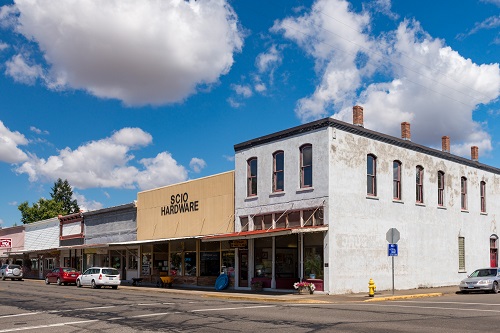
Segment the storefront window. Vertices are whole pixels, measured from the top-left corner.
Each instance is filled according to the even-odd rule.
[[[49,270],[53,269],[54,267],[54,259],[52,258],[48,258],[47,260],[46,258],[46,263],[45,268]]]
[[[222,269],[228,276],[233,277],[235,276],[235,253],[234,249],[229,251],[223,251],[222,254]]]
[[[196,252],[185,252],[184,255],[184,264],[185,274],[183,275],[190,276],[196,276]]]
[[[220,261],[220,242],[200,242],[200,276],[219,276],[221,268]]]
[[[323,241],[324,235],[321,231],[317,233],[309,233],[304,235],[304,278],[310,278],[323,279],[324,270],[323,269]]]
[[[182,264],[181,266],[182,260],[182,252],[176,252],[170,254],[170,275],[175,276],[182,276]]]
[[[121,263],[120,256],[112,256],[111,259],[112,263],[112,267],[117,269],[120,270],[121,268]]]
[[[200,276],[218,276],[220,272],[221,267],[220,262],[220,252],[200,252]]]
[[[289,235],[287,236],[282,236],[276,237],[275,246],[276,244],[276,278],[298,278],[298,239],[297,235]]]
[[[38,265],[39,262],[38,259],[31,259],[31,270],[38,270],[39,266]]]
[[[255,277],[271,277],[272,273],[272,237],[266,237],[264,238],[256,239],[254,245],[255,243],[255,267],[254,271],[255,273]]]
[[[128,268],[134,270],[136,270],[138,267],[138,261],[137,250],[129,250],[128,253],[129,253],[129,257]]]

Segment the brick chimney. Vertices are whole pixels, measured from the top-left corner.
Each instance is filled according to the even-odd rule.
[[[449,153],[450,151],[450,140],[449,136],[443,136],[442,139],[442,151],[445,152]]]
[[[364,127],[363,120],[363,107],[357,105],[353,107],[353,124],[359,126]]]
[[[401,125],[401,133],[402,139],[406,140],[411,141],[410,123],[406,122],[402,122]]]
[[[478,159],[478,147],[476,146],[472,146],[471,149],[471,159],[472,161],[476,161],[477,163]]]

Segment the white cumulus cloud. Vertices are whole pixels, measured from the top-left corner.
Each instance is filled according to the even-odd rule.
[[[68,88],[85,90],[98,97],[118,99],[129,105],[158,105],[181,101],[197,91],[197,87],[216,83],[221,75],[226,74],[234,63],[234,52],[240,52],[243,44],[243,35],[239,29],[237,16],[230,5],[224,0],[187,1],[173,0],[158,1],[154,0],[135,1],[131,0],[86,1],[72,0],[16,0],[15,8],[7,7],[5,16],[11,18],[7,13],[18,11],[16,29],[29,40],[37,43],[47,63],[43,77],[49,88],[63,89]],[[31,83],[27,78],[41,76],[38,65],[29,65],[20,55],[11,60],[9,74],[21,82]]]
[[[333,113],[335,117],[348,122],[352,121],[352,106],[358,104],[364,107],[365,127],[400,137],[400,122],[407,121],[411,122],[412,141],[431,146],[439,145],[442,135],[451,136],[452,152],[461,155],[470,154],[470,145],[477,145],[483,151],[492,151],[491,137],[479,122],[474,121],[472,115],[477,106],[494,102],[500,95],[500,73],[499,64],[476,64],[445,45],[444,41],[427,34],[417,21],[403,20],[397,29],[380,36],[371,36],[371,18],[369,12],[355,13],[344,0],[317,0],[309,12],[297,17],[290,17],[276,23],[272,30],[297,43],[304,51],[315,59],[316,68],[320,81],[313,93],[300,99],[296,108],[297,116],[304,121],[316,119]],[[378,77],[386,77],[382,82]]]
[[[20,146],[29,144],[27,140],[24,135],[16,131],[14,132],[10,131],[0,120],[0,161],[11,163],[17,163],[22,162],[28,159],[28,155],[18,147]]]
[[[152,135],[138,128],[124,128],[103,139],[94,141],[83,144],[74,150],[68,147],[60,150],[58,155],[54,155],[45,159],[30,155],[28,160],[15,169],[18,174],[27,174],[31,182],[42,180],[52,181],[59,178],[66,179],[76,188],[82,189],[91,188],[139,188],[143,190],[187,180],[187,172],[183,166],[179,165],[168,152],[159,153],[155,158],[144,158],[136,162],[132,150],[147,146],[152,143]]]
[[[206,167],[206,163],[203,159],[197,158],[192,158],[189,165],[192,170],[196,173],[200,173],[199,172]]]
[[[103,208],[103,204],[94,200],[88,200],[84,195],[77,192],[73,192],[73,196],[72,199],[76,199],[79,207],[81,211],[87,212],[101,209]]]

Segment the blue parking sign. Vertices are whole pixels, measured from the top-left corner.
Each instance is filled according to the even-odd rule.
[[[388,256],[398,256],[398,245],[396,244],[388,244]]]

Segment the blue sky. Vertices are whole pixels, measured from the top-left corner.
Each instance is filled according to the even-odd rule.
[[[19,203],[48,197],[56,178],[68,179],[80,206],[87,211],[133,202],[140,191],[219,173],[234,169],[234,144],[327,116],[352,122],[352,105],[363,105],[365,114],[365,127],[400,137],[400,122],[410,121],[413,142],[440,148],[442,135],[450,136],[452,153],[470,158],[470,146],[478,145],[480,162],[500,168],[500,0],[428,1],[310,1],[276,0],[126,1],[20,0],[0,2],[0,221],[4,228],[20,223]]]

